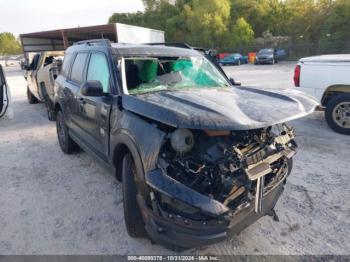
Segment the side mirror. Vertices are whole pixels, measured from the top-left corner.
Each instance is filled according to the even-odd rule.
[[[241,86],[241,82],[237,82],[232,78],[230,78],[229,81],[230,81],[232,85],[239,86]]]
[[[89,96],[94,97],[103,96],[104,94],[102,85],[100,81],[95,81],[88,81],[82,84],[80,91],[83,96]]]

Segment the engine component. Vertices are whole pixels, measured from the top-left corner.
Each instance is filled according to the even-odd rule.
[[[171,135],[170,139],[172,148],[177,152],[181,154],[191,151],[194,145],[194,138],[193,134],[190,130],[186,129],[176,129]]]
[[[255,200],[255,210],[258,214],[263,208],[262,203],[263,195],[285,179],[289,175],[287,164],[288,160],[295,154],[297,146],[294,141],[294,130],[283,124],[266,128],[243,131],[224,132],[220,133],[210,133],[206,130],[198,130],[178,129],[171,133],[168,142],[164,144],[158,164],[174,179],[200,193],[208,196],[222,203],[233,210],[237,211],[239,207]]]

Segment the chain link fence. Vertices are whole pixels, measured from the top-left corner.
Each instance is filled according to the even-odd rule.
[[[285,60],[296,61],[303,57],[327,54],[350,54],[350,42],[342,42],[326,41],[328,42],[309,43],[287,44],[283,44],[276,46],[258,45],[241,47],[237,48],[220,50],[220,52],[236,53],[240,53],[244,55],[248,54],[250,52],[257,52],[261,49],[274,47],[275,48],[283,49],[286,51],[286,55]]]

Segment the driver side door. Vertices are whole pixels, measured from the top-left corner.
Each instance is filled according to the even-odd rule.
[[[96,51],[91,53],[86,72],[86,81],[100,81],[102,85],[104,96],[85,96],[80,92],[78,92],[77,101],[79,110],[78,123],[83,131],[82,138],[101,159],[107,162],[109,135],[109,117],[111,109],[112,97],[110,90],[111,82],[111,72],[109,62],[105,53]]]

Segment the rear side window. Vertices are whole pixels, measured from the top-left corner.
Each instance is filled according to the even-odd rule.
[[[74,61],[72,68],[71,75],[70,79],[74,82],[79,83],[79,84],[83,82],[84,72],[84,68],[88,54],[86,53],[78,53]]]
[[[69,70],[71,63],[73,55],[70,53],[66,53],[64,57],[63,66],[62,64],[61,74],[66,77],[68,76]]]
[[[104,94],[109,92],[109,87],[110,75],[108,63],[106,56],[102,53],[93,53],[91,56],[88,69],[87,76],[87,81],[92,80],[96,80],[100,81],[103,87]]]

